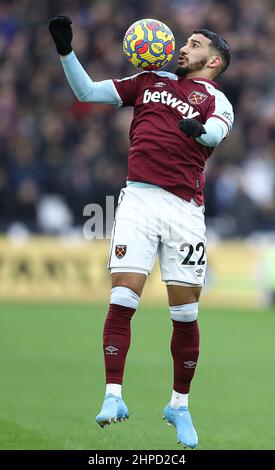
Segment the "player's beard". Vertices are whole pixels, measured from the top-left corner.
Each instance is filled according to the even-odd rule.
[[[199,61],[192,64],[189,64],[187,61],[186,65],[180,66],[175,70],[175,74],[179,77],[185,77],[190,73],[196,72],[202,70],[207,62],[208,58],[206,57]]]

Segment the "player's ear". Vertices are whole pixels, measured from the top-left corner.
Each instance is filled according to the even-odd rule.
[[[221,57],[217,56],[214,56],[210,57],[210,58],[208,62],[208,67],[212,68],[216,68],[221,66],[222,65],[222,61]]]

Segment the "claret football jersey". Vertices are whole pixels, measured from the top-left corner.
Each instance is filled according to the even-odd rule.
[[[133,76],[113,81],[121,101],[120,106],[134,106],[133,118],[130,130],[130,144],[128,166],[128,180],[155,184],[189,201],[194,198],[199,205],[203,204],[204,169],[206,161],[213,151],[212,147],[204,146],[193,138],[185,135],[178,127],[178,122],[183,118],[194,118],[203,124],[212,116],[224,122],[229,133],[232,127],[233,115],[232,106],[223,93],[218,90],[215,82],[201,78],[188,79],[184,78],[179,78],[174,74],[167,72],[160,71],[156,72],[143,72]]]

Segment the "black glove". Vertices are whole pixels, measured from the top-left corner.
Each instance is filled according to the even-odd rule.
[[[206,133],[206,132],[203,125],[195,119],[183,119],[179,121],[178,125],[179,129],[183,131],[188,137],[191,137],[196,138],[201,136],[201,135]]]
[[[48,27],[51,34],[56,45],[57,50],[60,55],[65,55],[69,54],[72,50],[71,41],[72,43],[73,34],[71,25],[72,23],[71,19],[67,16],[63,15],[58,15],[50,20]]]

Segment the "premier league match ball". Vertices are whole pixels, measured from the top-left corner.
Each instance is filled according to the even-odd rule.
[[[156,70],[161,68],[167,64],[172,59],[175,49],[175,41],[172,31],[163,22],[153,19],[142,19],[132,24],[128,29],[123,40],[123,51],[128,61],[137,67],[143,70]]]

